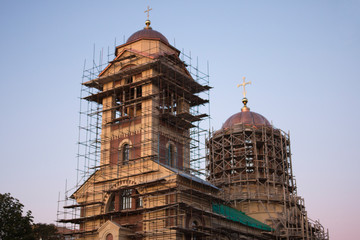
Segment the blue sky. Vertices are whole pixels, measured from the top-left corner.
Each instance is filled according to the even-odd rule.
[[[32,211],[36,222],[52,223],[56,218],[57,199],[59,191],[63,192],[66,178],[69,186],[75,183],[76,149],[80,85],[84,60],[92,61],[94,43],[97,53],[103,48],[113,50],[115,39],[119,45],[134,32],[143,28],[146,17],[144,11],[149,4],[153,9],[150,14],[153,28],[166,36],[171,44],[199,59],[199,67],[206,71],[207,60],[210,66],[210,83],[214,88],[211,92],[211,115],[213,128],[218,130],[228,117],[240,110],[242,94],[236,86],[244,75],[253,84],[247,88],[250,109],[262,114],[277,127],[290,132],[291,137],[293,166],[300,195],[304,197],[309,216],[329,228],[331,239],[355,239],[360,206],[357,202],[360,197],[359,177],[360,159],[357,149],[359,145],[360,95],[360,1],[307,0],[303,1],[153,1],[84,1],[11,1],[1,0],[0,5],[0,52],[1,86],[0,105],[1,109],[0,128],[0,193],[10,192]]]

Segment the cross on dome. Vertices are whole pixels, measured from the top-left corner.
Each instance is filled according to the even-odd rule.
[[[151,29],[150,25],[151,23],[149,19],[149,12],[153,9],[151,8],[148,6],[147,5],[147,10],[144,11],[144,13],[147,13],[147,20],[145,21],[145,25],[146,25],[145,29]]]
[[[243,79],[243,82],[242,83],[237,85],[237,87],[243,86],[243,95],[245,99],[246,97],[246,91],[245,86],[252,83],[250,82],[252,81],[246,82],[245,81],[246,78],[245,77],[241,78]]]
[[[244,77],[242,78],[243,82],[242,83],[237,85],[237,87],[243,86],[243,96],[244,96],[242,100],[242,101],[244,105],[243,109],[242,107],[242,112],[250,111],[250,108],[247,107],[248,99],[246,97],[246,90],[245,86],[252,83],[250,82],[252,81],[246,82],[245,81],[246,78]]]
[[[149,12],[153,9],[151,8],[148,6],[147,5],[147,10],[144,11],[144,13],[147,13],[147,20],[149,20]]]

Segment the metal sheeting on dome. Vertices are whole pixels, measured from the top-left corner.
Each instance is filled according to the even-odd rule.
[[[223,129],[228,128],[230,128],[237,124],[241,124],[258,125],[271,126],[271,125],[267,119],[263,116],[262,115],[255,112],[247,111],[241,111],[243,112],[236,113],[226,120],[222,127]]]
[[[166,44],[170,44],[169,43],[166,37],[159,32],[150,28],[145,28],[143,29],[138,31],[133,34],[128,38],[126,43],[132,42],[141,39],[155,39],[160,40],[166,43]]]

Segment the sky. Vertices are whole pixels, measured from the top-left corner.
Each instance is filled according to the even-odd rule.
[[[85,59],[91,63],[94,46],[97,55],[102,49],[113,51],[115,42],[120,45],[133,33],[143,28],[146,17],[144,11],[148,5],[153,9],[150,13],[152,27],[166,36],[170,43],[199,61],[199,68],[205,70],[209,62],[210,84],[213,88],[210,94],[211,124],[213,129],[219,129],[224,121],[233,114],[240,111],[242,94],[236,86],[244,76],[253,83],[247,88],[248,105],[252,111],[262,114],[278,128],[290,132],[293,168],[299,193],[304,198],[309,218],[320,221],[324,227],[329,229],[331,239],[356,239],[358,235],[358,225],[360,190],[359,182],[360,157],[358,153],[360,130],[359,126],[360,114],[360,1],[307,0],[299,1],[274,0],[270,1],[249,0],[227,1],[165,1],[76,0],[50,1],[0,0],[0,80],[2,92],[0,96],[1,117],[0,122],[0,193],[9,192],[25,205],[25,210],[31,210],[35,222],[52,223],[56,220],[58,195],[64,193],[65,183],[69,186],[75,185],[80,86]]]

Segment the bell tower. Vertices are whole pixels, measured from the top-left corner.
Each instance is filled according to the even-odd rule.
[[[160,33],[152,29],[150,20],[148,19],[144,28],[130,36],[126,43],[115,48],[115,58],[100,74],[97,78],[83,84],[90,88],[96,88],[98,92],[84,98],[89,101],[94,101],[102,105],[101,148],[101,156],[100,165],[125,165],[134,160],[145,158],[149,158],[174,168],[185,170],[190,169],[190,134],[189,129],[193,127],[193,123],[202,119],[207,114],[195,115],[190,113],[190,108],[209,102],[196,95],[203,91],[209,90],[210,87],[201,85],[194,80],[179,57],[180,51],[170,45],[167,39]]]

